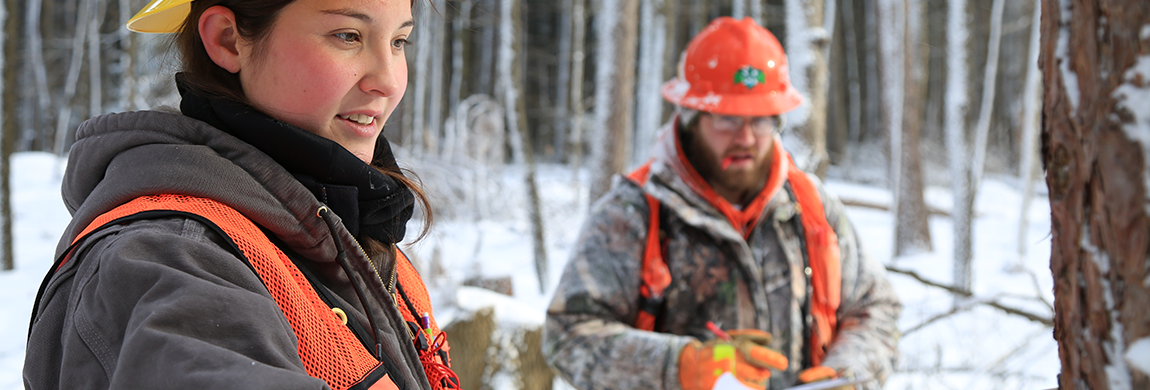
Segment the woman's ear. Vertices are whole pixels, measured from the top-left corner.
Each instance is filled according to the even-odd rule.
[[[241,65],[240,56],[237,43],[240,37],[239,36],[234,14],[229,8],[218,5],[209,8],[203,12],[198,21],[198,31],[208,55],[217,65],[233,74],[240,71]]]

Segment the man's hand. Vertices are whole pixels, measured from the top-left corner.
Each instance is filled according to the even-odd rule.
[[[745,388],[762,390],[766,388],[771,374],[769,368],[784,370],[788,364],[786,357],[775,351],[767,348],[771,340],[770,333],[758,330],[734,330],[729,332],[730,340],[713,339],[704,344],[696,341],[689,344],[682,350],[679,361],[680,381],[684,390],[709,390],[720,389],[732,377]]]

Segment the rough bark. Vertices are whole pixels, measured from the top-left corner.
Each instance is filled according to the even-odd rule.
[[[895,244],[894,257],[932,251],[932,246],[928,220],[928,213],[923,194],[924,187],[921,166],[920,139],[922,124],[922,105],[925,57],[923,57],[921,41],[922,33],[920,20],[922,16],[920,4],[920,0],[906,0],[895,6],[902,9],[895,12],[904,12],[906,21],[902,43],[904,50],[904,92],[902,102],[893,102],[903,106],[902,117],[892,119],[902,121],[899,145],[894,145],[900,156],[899,163],[892,172],[896,175],[896,186]]]
[[[596,36],[599,50],[596,72],[595,131],[599,136],[595,138],[594,160],[596,165],[590,187],[590,200],[596,200],[609,189],[613,175],[624,172],[630,162],[633,126],[633,96],[635,81],[636,46],[638,23],[638,0],[602,0],[604,9],[596,14]]]
[[[9,38],[17,36],[20,23],[19,1],[7,0],[4,4],[4,16],[0,20],[3,25],[5,39],[1,40],[3,56],[0,61],[2,67],[3,81],[0,97],[2,95],[0,129],[0,269],[11,270],[15,268],[12,241],[12,224],[10,172],[11,156],[14,150],[17,132],[16,113],[18,93],[14,87],[17,82],[17,75],[22,71],[17,65],[19,40]]]
[[[532,229],[534,253],[534,261],[540,292],[545,292],[548,285],[549,274],[544,237],[544,228],[542,220],[540,199],[535,176],[534,154],[530,148],[532,144],[530,132],[526,125],[525,105],[522,96],[524,78],[523,63],[518,60],[522,54],[522,20],[520,0],[502,0],[500,4],[501,18],[499,56],[499,76],[507,119],[506,123],[510,131],[512,147],[516,162],[524,166],[524,179],[528,201],[528,216]]]
[[[1150,377],[1145,370],[1147,358],[1129,355],[1130,345],[1150,336],[1150,267],[1147,260],[1150,249],[1150,224],[1147,187],[1150,174],[1150,98],[1150,38],[1150,3],[1140,0],[1042,0],[1041,66],[1044,72],[1042,154],[1051,205],[1052,238],[1051,267],[1054,278],[1055,308],[1055,333],[1062,365],[1060,389],[1150,389]]]

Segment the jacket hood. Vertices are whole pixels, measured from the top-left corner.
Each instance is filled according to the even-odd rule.
[[[63,201],[73,216],[56,253],[69,245],[76,235],[98,216],[139,196],[158,194],[176,194],[210,198],[232,207],[263,228],[267,229],[290,248],[311,259],[330,259],[335,251],[330,230],[316,213],[322,204],[288,172],[260,150],[206,123],[177,113],[164,111],[140,111],[105,115],[86,120],[77,131],[77,140],[71,149],[62,183]]]

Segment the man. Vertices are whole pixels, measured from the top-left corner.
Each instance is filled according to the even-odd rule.
[[[853,227],[838,200],[824,191],[817,179],[798,171],[778,137],[779,115],[800,105],[802,99],[789,83],[785,56],[775,36],[748,18],[741,20],[718,18],[690,42],[680,62],[677,77],[663,85],[663,98],[677,106],[677,113],[663,129],[652,162],[623,179],[617,178],[611,190],[597,202],[584,226],[548,311],[544,350],[550,364],[570,383],[582,389],[779,389],[820,380],[853,381],[838,388],[879,389],[892,371],[899,336],[896,324],[901,307],[881,264],[863,255]]]

